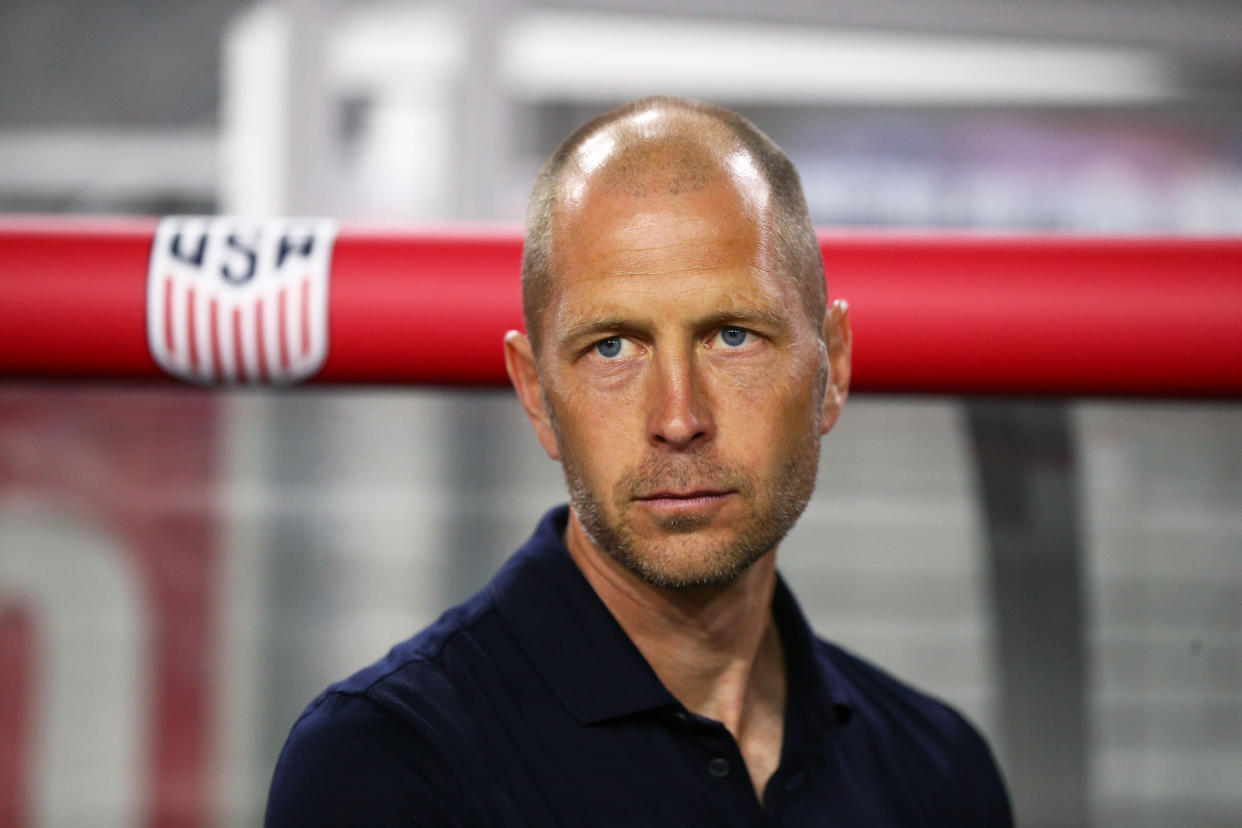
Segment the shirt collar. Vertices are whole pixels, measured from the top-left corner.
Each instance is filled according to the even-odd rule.
[[[798,715],[805,717],[804,721],[825,737],[829,737],[851,719],[851,707],[830,676],[828,666],[820,659],[818,642],[805,616],[783,578],[778,575],[773,602],[773,609],[785,651],[787,676],[787,705],[798,705]],[[792,738],[787,727],[786,740]],[[786,721],[791,721],[788,711]]]
[[[677,703],[597,595],[570,557],[563,540],[568,518],[568,506],[561,505],[546,514],[527,543],[519,549],[492,582],[492,595],[498,609],[541,675],[580,723],[589,724]]]
[[[531,537],[510,560],[491,583],[492,596],[500,612],[540,674],[581,724],[592,724],[661,707],[680,706],[591,587],[569,555],[563,539],[570,509],[564,504],[546,513]],[[816,639],[784,579],[779,577],[774,596],[774,611],[786,652],[790,703],[801,703],[814,727],[829,735],[848,717],[848,709],[834,698],[816,654]]]

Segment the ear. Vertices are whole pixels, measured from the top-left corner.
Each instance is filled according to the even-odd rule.
[[[828,308],[824,325],[824,338],[827,348],[829,367],[828,384],[825,393],[821,424],[821,434],[826,433],[836,424],[848,395],[851,371],[851,355],[852,337],[848,312],[848,302],[838,299]]]
[[[517,330],[511,330],[504,336],[504,353],[507,372],[536,434],[547,454],[554,460],[560,459],[556,437],[546,405],[545,399],[538,375],[532,347],[527,336]]]

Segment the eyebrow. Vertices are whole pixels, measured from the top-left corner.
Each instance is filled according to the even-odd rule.
[[[633,320],[620,317],[604,317],[579,325],[571,325],[561,329],[558,333],[558,343],[564,345],[571,345],[583,340],[590,339],[607,334],[628,333],[641,330],[643,326]]]
[[[699,321],[699,328],[710,328],[735,325],[743,327],[757,326],[780,330],[788,328],[790,324],[788,317],[773,311],[760,308],[749,308],[744,310],[722,309]]]

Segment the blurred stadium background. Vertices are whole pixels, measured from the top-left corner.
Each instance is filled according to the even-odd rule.
[[[462,3],[6,0],[0,17],[0,213],[157,214],[175,213],[316,214],[403,226],[520,221],[527,187],[543,158],[576,124],[624,99],[658,92],[704,97],[752,116],[797,162],[819,227],[1238,236],[1242,215],[1242,6],[1222,1],[851,0],[755,4],[733,0],[470,0]],[[189,389],[0,382],[0,826],[235,826],[259,824],[271,766],[294,717],[325,684],[369,662],[480,585],[563,491],[558,467],[544,458],[509,392],[375,389],[205,393]],[[1242,407],[1238,402],[915,398],[857,395],[824,446],[820,488],[782,552],[783,568],[819,631],[958,705],[988,733],[1007,772],[1022,826],[1234,826],[1242,824]]]

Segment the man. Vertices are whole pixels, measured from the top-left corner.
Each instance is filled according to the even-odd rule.
[[[522,273],[526,335],[510,331],[503,344],[509,374],[542,446],[564,468],[571,506],[552,511],[488,587],[378,663],[325,692],[295,726],[276,770],[268,811],[269,826],[314,824],[728,826],[736,825],[1003,826],[1012,822],[1001,778],[985,743],[958,714],[834,646],[815,639],[776,569],[776,547],[804,509],[814,487],[821,436],[835,424],[848,391],[851,331],[844,302],[827,306],[822,260],[795,170],[778,148],[747,121],[726,110],[680,99],[652,98],[609,112],[575,132],[546,164],[532,192]]]

